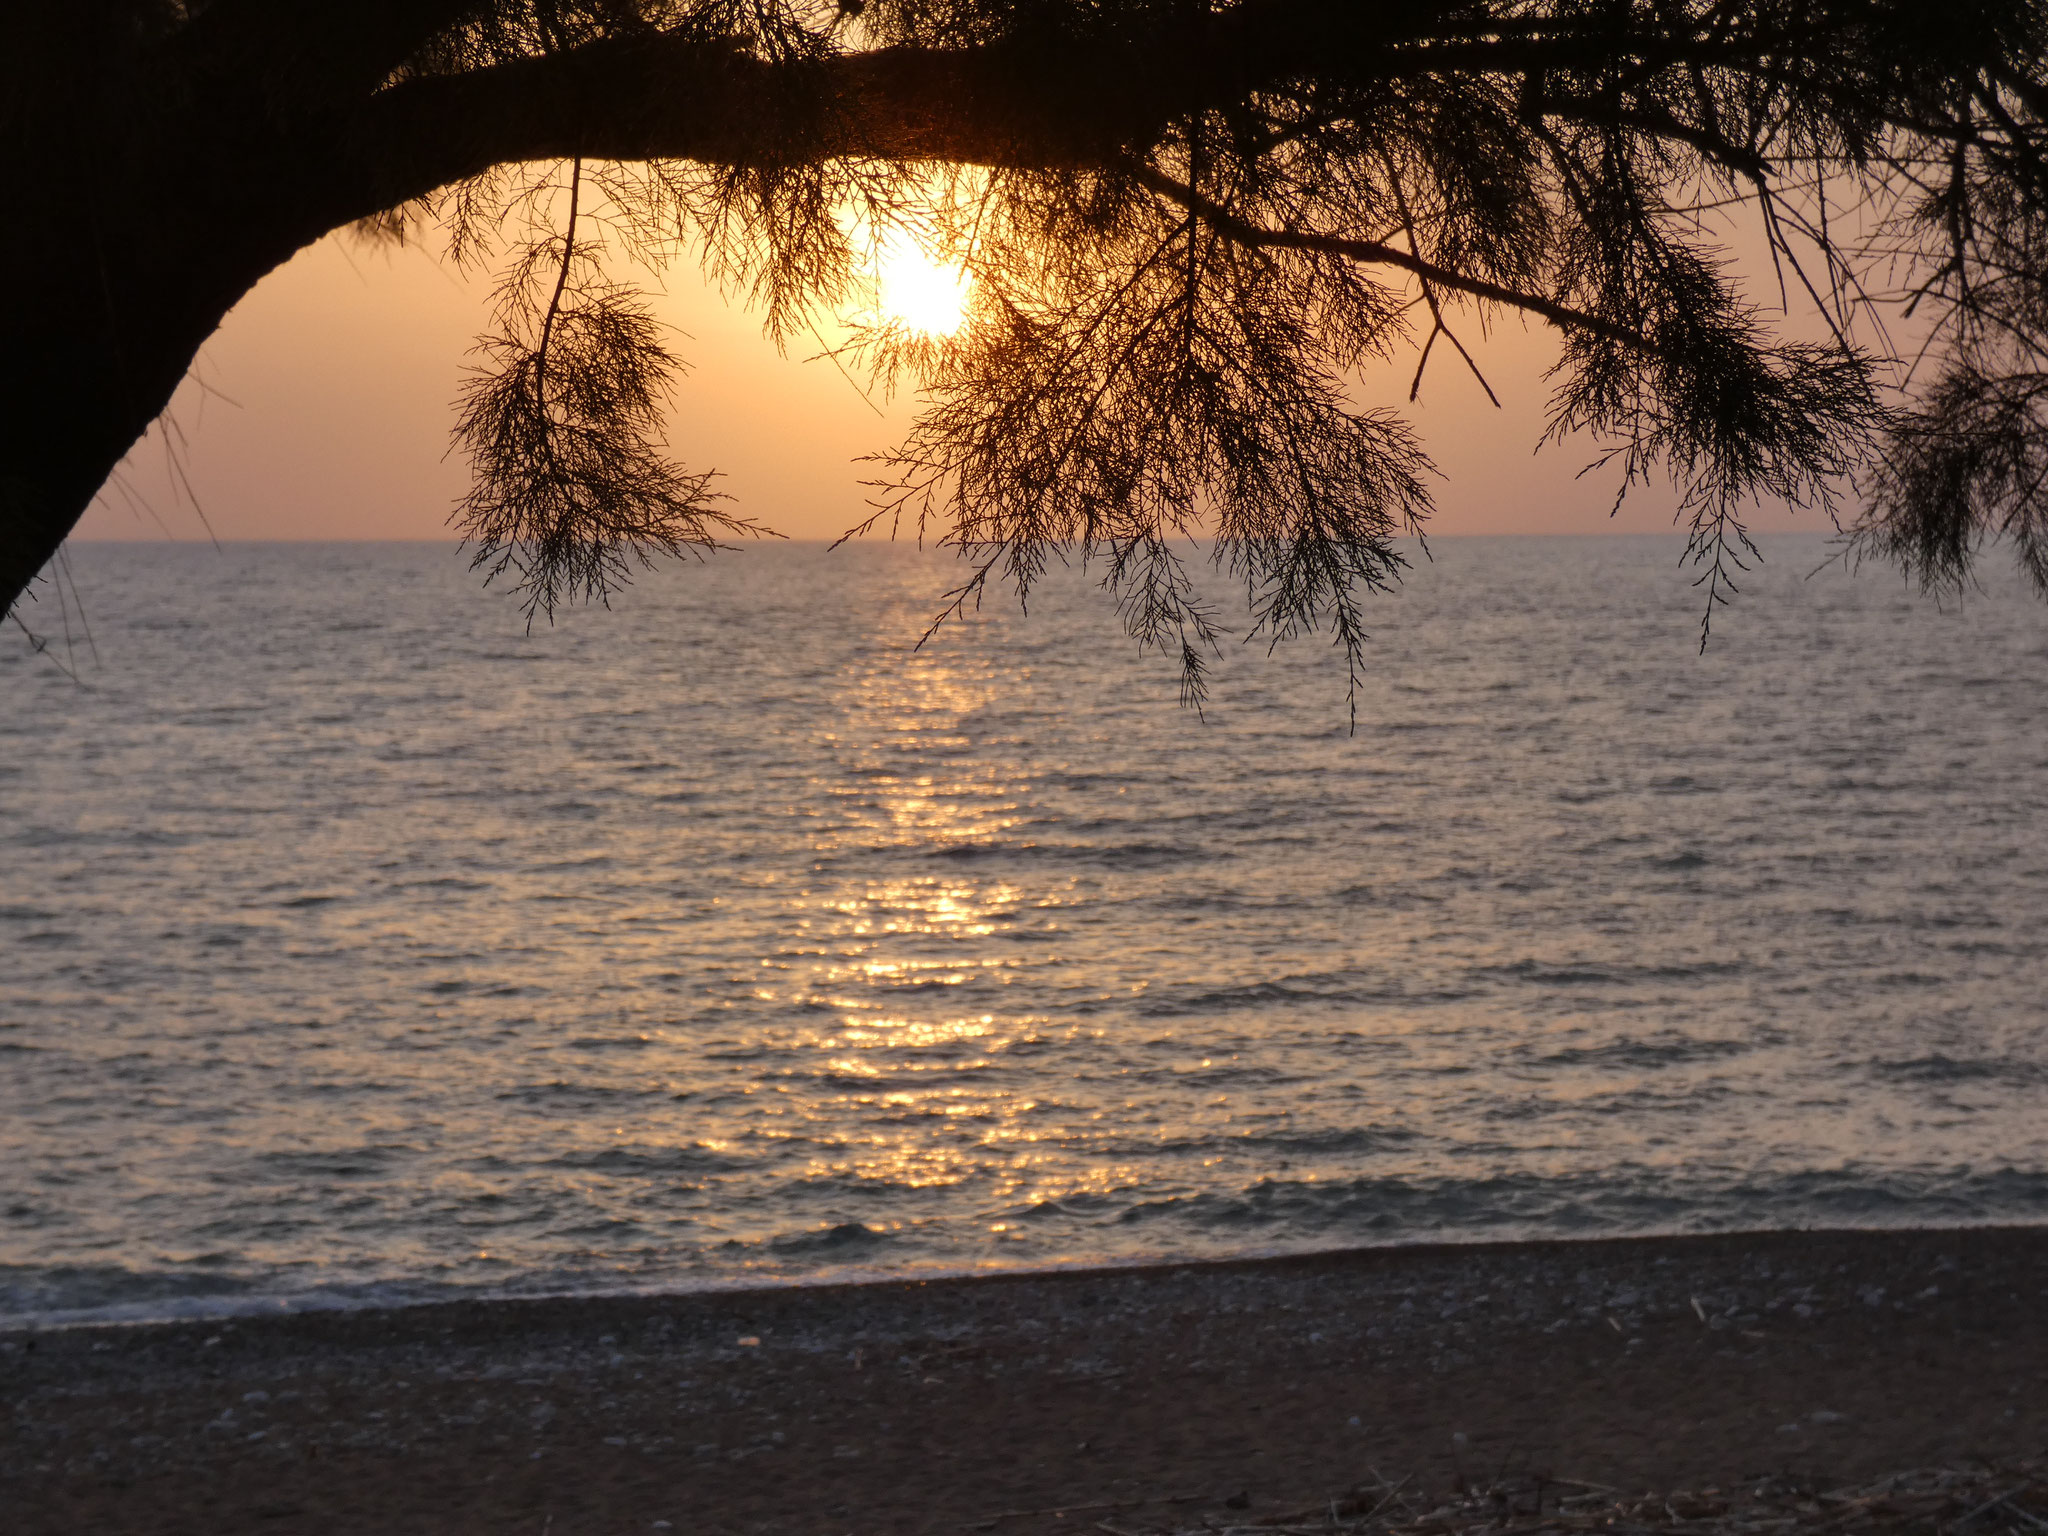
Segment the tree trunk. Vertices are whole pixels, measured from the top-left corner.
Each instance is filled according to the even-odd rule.
[[[204,341],[261,276],[322,231],[296,210],[306,194],[286,170],[287,148],[240,94],[132,66],[137,42],[56,6],[44,30],[10,38],[20,49],[0,83],[0,129],[13,148],[19,225],[0,246],[0,282],[10,297],[0,324],[0,613],[24,595],[124,456],[165,408]]]
[[[94,291],[97,273],[74,266],[63,281],[13,285],[12,292],[38,292],[34,305],[0,322],[0,344],[9,363],[0,401],[0,512],[9,526],[0,543],[0,608],[23,596],[128,451],[165,408],[191,360],[226,308],[211,316],[163,315],[150,327],[107,322],[107,293]]]
[[[350,115],[418,38],[432,33],[465,0],[365,0],[347,7],[279,6],[268,0],[215,0],[195,22],[178,21],[172,9],[112,0],[68,0],[11,17],[0,42],[0,143],[9,150],[17,222],[0,246],[0,281],[9,297],[0,328],[0,614],[23,596],[126,454],[164,410],[199,350],[231,309],[265,274],[332,229],[427,190],[441,178],[435,165],[407,179],[381,161],[389,145],[364,145]]]

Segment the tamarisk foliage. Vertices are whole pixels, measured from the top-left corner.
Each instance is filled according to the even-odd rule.
[[[718,532],[753,532],[753,524],[720,510],[709,472],[684,473],[659,448],[662,408],[677,363],[639,296],[603,274],[601,248],[576,233],[583,175],[579,161],[571,166],[565,232],[525,241],[499,281],[495,330],[478,345],[484,360],[465,385],[456,436],[474,465],[473,484],[454,518],[490,578],[513,573],[531,618],[536,611],[551,619],[559,602],[573,598],[602,600],[628,577],[633,563],[717,547]]]
[[[11,242],[20,291],[52,295],[1,320],[14,364],[0,439],[0,599],[20,595],[234,300],[299,246],[347,224],[399,237],[436,230],[458,260],[502,263],[498,323],[461,402],[457,436],[477,475],[457,518],[483,568],[520,588],[531,614],[608,592],[642,560],[757,531],[665,450],[662,399],[678,362],[622,272],[695,258],[786,339],[843,310],[857,292],[864,232],[908,225],[974,275],[971,323],[948,339],[875,322],[848,349],[880,377],[924,390],[928,406],[876,476],[872,526],[916,526],[972,557],[954,608],[1000,580],[1024,594],[1052,558],[1091,559],[1138,640],[1179,657],[1191,701],[1222,628],[1184,564],[1192,533],[1245,591],[1254,637],[1332,634],[1358,675],[1370,597],[1402,572],[1401,536],[1425,528],[1433,472],[1399,413],[1433,366],[1474,367],[1470,338],[1513,316],[1557,331],[1550,436],[1590,442],[1629,487],[1668,477],[1701,562],[1709,617],[1751,549],[1742,521],[1761,500],[1836,514],[1856,545],[1935,588],[1965,582],[1982,547],[2003,539],[2048,594],[2048,17],[2030,0],[891,0],[305,0],[78,0],[10,21],[0,116],[38,216],[92,247],[54,277],[46,241]],[[1737,273],[1724,252],[1738,238],[1769,248],[1771,271]]]

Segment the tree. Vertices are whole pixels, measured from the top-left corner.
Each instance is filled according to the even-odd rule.
[[[1932,586],[1963,581],[1981,544],[2002,536],[2048,593],[2048,18],[2033,0],[889,0],[71,0],[10,10],[2,73],[20,216],[0,262],[10,279],[0,443],[0,600],[20,597],[238,297],[301,246],[349,224],[394,236],[438,224],[460,259],[502,258],[499,317],[457,425],[476,477],[457,519],[484,567],[517,583],[534,609],[606,591],[649,555],[707,545],[752,525],[657,447],[663,381],[676,360],[601,246],[654,262],[693,249],[781,335],[849,291],[855,225],[917,221],[976,274],[975,322],[951,342],[873,327],[854,349],[879,374],[919,380],[931,402],[889,464],[878,517],[941,518],[975,566],[953,603],[972,601],[993,575],[1025,589],[1055,550],[1097,556],[1135,637],[1179,654],[1195,695],[1214,633],[1171,536],[1200,527],[1251,597],[1254,635],[1329,627],[1357,665],[1362,595],[1393,580],[1429,509],[1428,464],[1396,410],[1361,401],[1360,372],[1408,351],[1422,369],[1467,350],[1461,332],[1515,312],[1558,330],[1552,433],[1590,432],[1629,484],[1667,473],[1679,488],[1712,613],[1748,546],[1740,519],[1759,496],[1828,509],[1854,495],[1851,538]],[[1782,291],[1804,292],[1828,323],[1822,340],[1788,339],[1721,254],[1731,219],[1762,232]]]

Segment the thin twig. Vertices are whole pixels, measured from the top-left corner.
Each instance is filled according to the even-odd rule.
[[[544,411],[546,406],[544,384],[550,341],[571,273],[574,258],[582,169],[582,157],[572,159],[568,208],[562,258],[557,278],[544,318],[535,357],[534,390],[537,405]]]

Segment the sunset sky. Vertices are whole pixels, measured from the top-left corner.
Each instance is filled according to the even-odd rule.
[[[214,534],[223,539],[430,539],[447,537],[446,518],[464,483],[464,465],[446,454],[454,398],[469,347],[486,320],[487,277],[464,278],[420,248],[373,249],[337,236],[324,240],[272,275],[234,311],[204,351],[173,412],[186,473]],[[808,341],[782,357],[760,335],[759,319],[704,285],[688,265],[670,270],[658,313],[680,331],[673,344],[693,368],[676,393],[670,446],[687,466],[719,468],[740,510],[793,538],[833,538],[866,515],[859,457],[891,447],[912,415],[913,403],[901,397],[881,413]],[[1451,350],[1438,348],[1413,417],[1442,470],[1436,534],[1637,532],[1671,527],[1671,497],[1660,489],[1634,496],[1618,520],[1606,516],[1616,476],[1601,472],[1575,479],[1593,449],[1583,442],[1532,453],[1541,433],[1549,334],[1512,325],[1480,345],[1468,316],[1467,333],[1505,407],[1496,411]],[[155,431],[78,528],[78,539],[203,539],[207,532],[165,461],[165,441]],[[1370,381],[1375,402],[1405,407],[1412,356]],[[1758,517],[1756,526],[1825,528],[1822,518]]]

